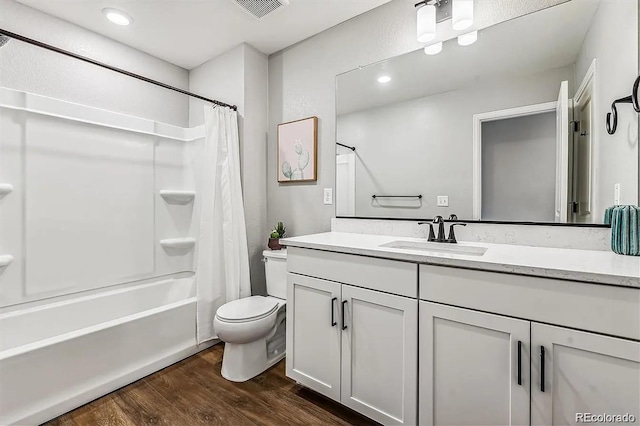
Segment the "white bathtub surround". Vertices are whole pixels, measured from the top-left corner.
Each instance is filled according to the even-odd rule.
[[[468,223],[466,227],[457,227],[455,232],[459,241],[517,245],[539,247],[546,247],[591,250],[610,251],[610,228],[600,227],[527,225],[480,223]],[[331,222],[331,231],[336,232],[342,232],[377,235],[391,235],[401,237],[426,238],[428,234],[428,226],[418,224],[417,220],[354,219],[345,218],[333,218]]]
[[[200,343],[216,338],[213,322],[216,310],[225,303],[251,295],[247,240],[240,176],[238,125],[237,112],[230,109],[206,105],[205,110],[205,143],[202,158],[202,192],[200,208],[200,242],[197,255],[197,291],[198,297],[197,338]]]
[[[189,356],[205,348],[196,344],[194,330],[196,310],[195,288],[193,278],[178,278],[158,281],[68,300],[0,314],[0,424],[39,424]]]
[[[483,255],[460,254],[451,252],[441,253],[414,249],[382,247],[395,241],[401,241],[411,243],[425,243],[427,238],[417,238],[333,232],[298,237],[286,238],[280,241],[286,246],[329,251],[436,265],[475,269],[488,271],[607,284],[640,288],[640,258],[632,256],[621,256],[611,252],[511,245],[474,242],[457,243],[461,247],[480,247],[488,249]],[[446,249],[452,246],[446,243],[433,243]]]

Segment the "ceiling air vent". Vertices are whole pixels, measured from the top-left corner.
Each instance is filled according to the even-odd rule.
[[[257,18],[261,18],[278,9],[289,4],[289,0],[234,0],[234,1],[253,16]]]

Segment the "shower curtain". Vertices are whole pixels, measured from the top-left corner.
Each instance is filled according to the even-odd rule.
[[[216,337],[213,322],[216,311],[224,303],[251,295],[247,241],[240,175],[239,143],[237,113],[231,109],[207,105],[204,112],[205,120],[205,138],[201,166],[200,226],[196,273],[197,291],[197,339],[199,344]]]

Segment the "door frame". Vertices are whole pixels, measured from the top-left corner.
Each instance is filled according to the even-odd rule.
[[[590,99],[591,103],[591,131],[590,135],[591,139],[590,166],[591,171],[590,176],[590,201],[591,221],[594,215],[598,210],[598,202],[596,186],[598,175],[598,169],[596,163],[593,158],[597,158],[599,146],[598,143],[598,133],[594,124],[599,116],[596,88],[597,80],[597,58],[594,58],[586,72],[573,98],[574,118],[576,117],[575,110],[585,99]],[[575,182],[571,185],[575,188]],[[575,193],[573,199],[575,202]]]
[[[343,154],[336,154],[336,198],[335,208],[337,216],[355,216],[356,204],[356,156],[354,152],[351,152]],[[350,181],[352,184],[352,196],[346,209],[348,213],[342,215],[338,214],[338,193],[340,189],[337,178],[337,168],[342,164],[346,164]]]
[[[481,220],[482,202],[482,124],[488,122],[552,112],[556,112],[557,100],[541,103],[518,107],[475,114],[473,116],[473,220]]]

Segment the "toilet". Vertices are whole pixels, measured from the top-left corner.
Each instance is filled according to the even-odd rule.
[[[286,261],[287,255],[286,250],[265,250],[262,255],[265,266],[267,296],[252,296],[227,303],[217,310],[214,320],[214,327],[219,339],[225,342],[221,375],[230,381],[241,382],[251,379],[281,360],[285,354],[287,275]]]

